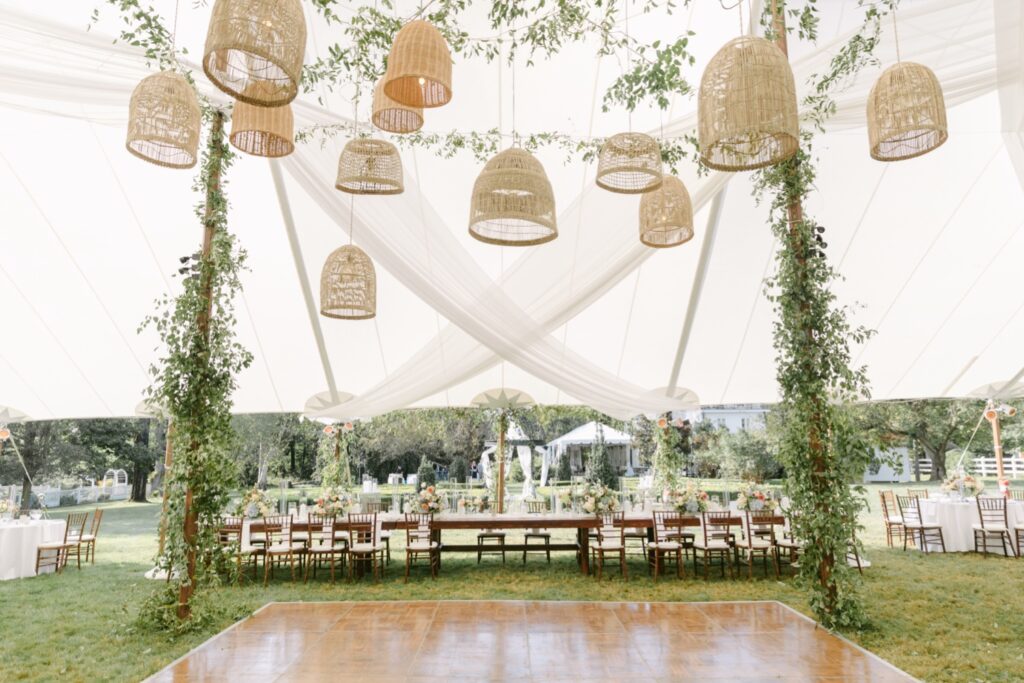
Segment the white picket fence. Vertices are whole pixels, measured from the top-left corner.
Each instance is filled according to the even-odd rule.
[[[979,475],[986,478],[993,478],[997,476],[997,469],[995,457],[977,457],[973,459],[973,471],[975,475]],[[1003,462],[1005,476],[1012,479],[1024,478],[1024,459],[1019,456],[1004,457]]]
[[[73,504],[82,504],[95,503],[101,500],[109,501],[127,500],[130,495],[130,487],[126,484],[114,484],[105,486],[91,485],[86,485],[65,489],[44,485],[38,485],[32,488],[32,493],[40,499],[46,508],[55,508],[60,506],[69,499],[73,499]],[[0,486],[0,499],[13,499],[17,504],[21,503],[22,488],[20,484]]]

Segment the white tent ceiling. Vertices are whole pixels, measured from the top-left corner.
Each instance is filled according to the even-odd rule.
[[[560,237],[548,245],[517,250],[480,244],[466,234],[469,192],[481,164],[468,155],[443,160],[424,150],[404,151],[407,193],[393,198],[357,198],[354,239],[378,264],[378,318],[361,323],[319,319],[326,355],[320,355],[296,266],[297,252],[315,299],[323,259],[347,238],[350,197],[333,190],[333,167],[345,138],[306,144],[279,165],[244,155],[229,171],[230,222],[250,256],[238,333],[257,361],[239,380],[238,412],[300,411],[309,397],[328,388],[325,359],[338,389],[356,397],[332,411],[340,417],[363,417],[406,406],[464,405],[484,389],[505,385],[525,390],[541,403],[583,401],[619,417],[661,405],[678,357],[678,386],[691,389],[703,404],[775,400],[771,309],[762,292],[774,245],[745,175],[695,178],[690,168],[681,172],[698,206],[696,239],[679,249],[649,251],[636,241],[637,199],[595,189],[593,168],[546,149],[538,154],[552,180],[558,204]],[[0,9],[0,191],[4,213],[1,253],[0,402],[38,418],[132,415],[157,352],[153,335],[135,331],[159,295],[176,292],[177,258],[196,250],[201,232],[193,214],[192,172],[161,169],[141,162],[123,150],[130,90],[150,71],[136,49],[110,43],[118,28],[111,11],[87,33],[90,2],[7,0]],[[978,385],[1016,375],[1024,364],[1016,342],[1024,332],[1017,270],[1024,252],[1024,100],[1021,8],[1018,0],[903,0],[899,26],[903,58],[926,63],[940,76],[949,106],[950,139],[940,150],[916,160],[885,165],[869,159],[863,122],[865,95],[880,68],[870,68],[839,96],[839,111],[828,132],[819,137],[820,178],[808,208],[827,229],[828,253],[847,279],[836,286],[840,301],[855,306],[853,318],[878,332],[856,355],[867,366],[876,398],[963,395]],[[600,96],[623,67],[613,58],[594,60],[594,45],[579,45],[516,73],[517,127],[522,132],[557,130],[579,137],[608,135],[629,126],[624,112],[601,113]],[[511,77],[496,64],[459,60],[454,69],[455,97],[449,106],[427,113],[427,130],[511,128]],[[644,39],[669,39],[692,26],[697,64],[689,75],[694,84],[712,53],[736,32],[736,16],[711,2],[696,2],[668,17],[657,13],[631,18],[630,31]],[[820,44],[792,48],[799,88],[861,21],[854,2],[824,2]],[[695,100],[679,97],[668,112],[637,111],[632,127],[678,134],[695,124]],[[342,93],[330,93],[321,108],[315,95],[302,96],[295,109],[299,124],[347,121],[354,107]],[[209,9],[181,3],[178,43],[201,55]],[[688,306],[698,261],[712,222],[718,226],[700,299]],[[323,53],[339,32],[311,16],[306,60]],[[890,33],[878,52],[885,65],[895,60]],[[682,353],[679,340],[689,312],[693,328]],[[175,0],[153,2],[170,19]],[[727,186],[719,213],[710,200]],[[289,218],[298,249],[289,242]]]

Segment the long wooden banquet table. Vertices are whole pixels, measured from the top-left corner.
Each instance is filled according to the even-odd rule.
[[[432,525],[435,540],[439,542],[441,552],[477,552],[477,545],[442,543],[441,533],[446,530],[517,530],[524,531],[532,529],[576,529],[577,543],[552,543],[548,548],[553,551],[578,551],[578,559],[581,573],[589,574],[589,531],[601,527],[602,517],[590,514],[564,513],[444,513],[434,515]],[[653,516],[651,512],[625,512],[623,525],[628,528],[647,529],[648,539],[653,538]],[[378,518],[381,529],[390,531],[403,530],[408,526],[403,515],[395,513],[380,513]],[[678,527],[700,527],[700,517],[684,515],[675,521],[667,520],[668,524]],[[243,535],[262,532],[263,524],[258,520],[246,521]],[[292,528],[296,533],[309,531],[309,523],[301,518],[293,520]],[[338,517],[335,523],[336,530],[344,531],[348,529],[347,517]],[[507,544],[503,547],[509,552],[521,552],[527,547],[523,544]],[[728,521],[737,526],[742,523],[738,514]],[[535,550],[540,546],[534,545],[529,548]]]

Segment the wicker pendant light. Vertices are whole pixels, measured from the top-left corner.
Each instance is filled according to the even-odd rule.
[[[201,124],[201,111],[194,89],[182,75],[175,72],[166,71],[151,75],[142,80],[134,90],[130,100],[126,147],[135,156],[158,165],[173,168],[190,168],[196,164]]]
[[[292,101],[298,93],[306,41],[306,26],[300,0],[216,0],[213,8],[204,51],[203,70],[214,85],[239,100],[258,106],[281,106]],[[263,86],[254,91],[253,85]]]
[[[230,141],[236,148],[251,155],[265,157],[281,157],[290,154],[294,149],[294,120],[290,104],[279,107],[260,107],[236,100],[233,110]]]
[[[662,186],[662,164],[660,148],[657,142],[645,133],[617,133],[604,142],[599,154],[596,183],[600,187],[613,192],[625,194],[633,194],[649,192]]]
[[[498,154],[489,160],[476,180],[472,191],[469,224],[469,235],[483,242],[506,246],[525,246],[541,244],[555,239],[558,234],[553,190],[542,165],[529,152],[517,147],[512,147]]]
[[[690,196],[684,184],[677,177],[666,175],[661,187],[642,196],[640,201],[639,218],[640,241],[649,247],[662,248],[676,246],[684,243],[693,238],[693,210]]]
[[[414,20],[402,27],[395,37],[388,59],[383,88],[386,95],[396,102],[410,107],[431,108],[443,106],[452,99],[452,60],[448,46],[443,36],[432,24],[423,20]]]
[[[913,62],[899,62],[884,71],[872,87],[867,101],[867,120],[871,158],[882,161],[895,161],[913,158],[934,150],[948,139],[947,119],[942,89],[935,75],[928,67]]]
[[[376,314],[376,278],[373,264],[369,257],[358,247],[351,244],[341,247],[330,254],[323,267],[320,284],[320,311],[323,316],[331,318],[356,320],[373,318]]]
[[[340,155],[336,183],[336,189],[353,194],[382,195],[401,194],[404,190],[402,163],[397,148],[389,142],[367,138],[356,138],[348,142]]]
[[[733,171],[752,170],[784,161],[796,153],[799,146],[799,125],[794,77],[789,62],[779,48],[768,40],[751,35],[730,40],[710,61],[702,76],[698,101],[698,131],[701,154],[704,164],[716,170]]]
[[[393,133],[402,134],[414,132],[421,128],[424,121],[422,108],[412,107],[398,103],[387,96],[383,90],[383,81],[379,81],[374,89],[371,121],[378,129]]]

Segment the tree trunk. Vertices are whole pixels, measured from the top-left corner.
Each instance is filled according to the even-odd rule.
[[[31,503],[32,483],[27,474],[23,473],[22,494],[20,510],[21,513],[28,514],[31,507]]]
[[[930,449],[925,445],[924,450],[932,465],[930,480],[935,481],[941,481],[945,479],[946,475],[945,449]]]

